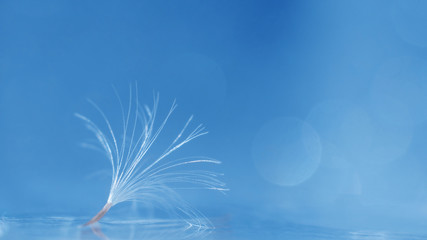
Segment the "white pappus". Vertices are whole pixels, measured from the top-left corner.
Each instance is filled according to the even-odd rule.
[[[204,170],[199,168],[207,164],[220,164],[220,161],[205,157],[194,157],[175,159],[171,157],[172,153],[187,143],[207,133],[201,124],[189,131],[193,116],[190,117],[168,147],[157,158],[147,157],[148,152],[160,134],[177,105],[174,101],[169,111],[159,124],[156,124],[157,112],[159,101],[159,94],[154,94],[152,109],[139,103],[137,90],[134,98],[131,87],[127,111],[124,110],[120,97],[118,97],[122,110],[122,117],[123,127],[120,132],[123,137],[119,139],[110,122],[102,110],[93,102],[89,101],[98,111],[102,116],[108,130],[105,134],[97,125],[88,118],[77,113],[75,115],[84,121],[88,129],[95,134],[97,140],[112,166],[112,177],[109,195],[106,203],[102,210],[84,225],[89,225],[98,221],[116,204],[127,201],[137,201],[150,202],[183,215],[190,226],[211,227],[210,222],[199,212],[191,207],[181,199],[174,188],[200,188],[227,191],[225,184],[217,178],[223,174]]]

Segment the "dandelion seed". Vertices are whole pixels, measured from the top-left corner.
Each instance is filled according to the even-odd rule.
[[[94,102],[89,101],[98,111],[104,119],[108,133],[104,133],[99,127],[88,118],[79,114],[74,114],[86,123],[87,128],[94,133],[102,150],[106,155],[112,166],[112,178],[109,195],[106,203],[99,213],[94,216],[85,226],[98,222],[112,207],[121,202],[132,201],[152,202],[172,211],[183,214],[189,219],[197,220],[191,223],[188,219],[189,226],[204,227],[210,225],[200,212],[192,208],[181,199],[175,190],[179,188],[200,188],[226,191],[225,184],[218,179],[220,174],[200,169],[195,167],[205,164],[221,164],[217,160],[204,157],[195,157],[175,159],[171,158],[171,154],[187,143],[207,133],[202,125],[198,125],[192,131],[188,131],[192,121],[193,115],[186,121],[182,129],[167,148],[155,159],[146,157],[148,153],[165,126],[177,105],[174,101],[169,111],[157,127],[156,125],[157,111],[159,103],[159,94],[154,95],[152,109],[145,105],[140,105],[137,92],[133,98],[131,88],[127,111],[124,110],[122,101],[118,98],[122,109],[122,117],[123,127],[121,131],[123,138],[118,139],[115,131],[104,113]]]

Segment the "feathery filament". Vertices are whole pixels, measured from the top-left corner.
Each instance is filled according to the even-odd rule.
[[[175,159],[171,159],[170,155],[185,144],[207,133],[202,125],[198,125],[191,132],[186,133],[193,118],[193,115],[187,120],[182,129],[168,147],[155,159],[148,158],[147,154],[166,124],[177,105],[174,101],[166,117],[161,121],[160,125],[156,127],[155,123],[159,101],[159,94],[155,94],[152,108],[140,105],[137,92],[134,100],[131,88],[127,112],[125,112],[121,101],[123,129],[122,128],[123,138],[119,140],[104,112],[94,103],[90,102],[102,116],[108,129],[108,134],[104,133],[97,125],[83,115],[74,114],[85,122],[88,129],[93,132],[112,166],[112,180],[109,195],[106,203],[102,210],[84,225],[89,225],[98,221],[116,204],[127,201],[152,201],[170,209],[176,209],[188,217],[197,221],[196,223],[187,222],[192,226],[204,227],[210,225],[209,221],[198,211],[190,207],[183,201],[179,197],[175,190],[174,184],[182,184],[188,188],[201,188],[226,191],[225,184],[217,178],[222,174],[203,170],[193,169],[189,167],[204,164],[221,164],[217,160],[204,157],[195,157]]]

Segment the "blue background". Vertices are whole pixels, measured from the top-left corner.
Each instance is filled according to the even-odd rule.
[[[7,216],[22,215],[93,215],[105,203],[109,186],[109,164],[100,154],[80,147],[79,143],[92,137],[74,113],[79,112],[99,123],[101,119],[85,98],[95,100],[113,121],[120,121],[120,111],[112,86],[126,99],[130,85],[137,82],[142,101],[151,104],[153,90],[160,92],[160,109],[165,113],[175,97],[179,106],[164,136],[173,135],[187,117],[194,113],[196,122],[205,124],[210,133],[185,147],[180,155],[206,155],[224,162],[217,170],[225,173],[224,180],[231,190],[226,195],[208,191],[184,193],[184,197],[208,216],[234,219],[240,224],[261,220],[276,223],[291,221],[299,223],[357,229],[398,229],[404,231],[421,231],[427,226],[427,31],[427,3],[420,1],[61,1],[52,0],[39,2],[29,1],[0,1],[0,214]]]

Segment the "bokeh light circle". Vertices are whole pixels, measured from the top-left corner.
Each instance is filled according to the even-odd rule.
[[[370,93],[371,103],[374,109],[374,113],[385,121],[394,124],[409,126],[413,124],[418,124],[427,120],[427,108],[424,106],[427,101],[427,62],[418,58],[408,57],[392,58],[385,62],[379,69],[370,88]]]
[[[393,117],[393,113],[386,113],[387,109],[383,108],[378,105],[355,103],[345,103],[344,101],[330,100],[318,104],[313,108],[307,118],[307,122],[317,129],[322,142],[329,142],[334,145],[344,154],[344,158],[351,162],[356,166],[370,166],[380,164],[387,164],[403,156],[409,147],[411,142],[413,133],[412,126],[408,124],[406,116]],[[328,162],[327,156],[323,153],[322,158],[322,162]]]
[[[255,137],[253,143],[252,154],[256,168],[262,177],[272,183],[283,186],[294,186],[302,183],[311,177],[315,172],[320,164],[321,154],[321,143],[317,132],[307,123],[296,118],[288,117],[283,117],[272,120],[266,123],[259,131]]]

